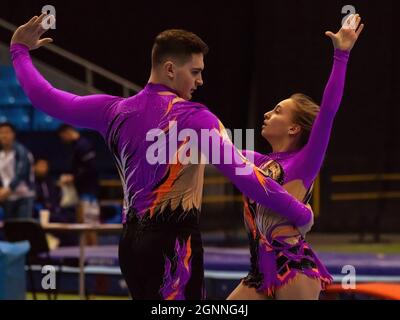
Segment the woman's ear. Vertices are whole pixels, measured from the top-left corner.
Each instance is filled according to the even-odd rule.
[[[301,126],[297,124],[293,124],[290,128],[289,127],[288,134],[293,136],[299,134],[301,131]]]

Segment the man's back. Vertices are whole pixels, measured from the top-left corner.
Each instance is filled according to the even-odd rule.
[[[196,111],[207,108],[198,104],[185,101],[181,99],[167,87],[161,85],[149,84],[141,92],[130,98],[121,101],[111,108],[109,118],[110,122],[105,135],[106,142],[113,155],[123,184],[124,194],[124,222],[128,211],[132,210],[141,217],[147,213],[152,217],[167,207],[173,210],[180,206],[187,211],[194,209],[200,210],[203,184],[204,164],[183,164],[176,161],[169,162],[169,153],[171,149],[171,159],[176,158],[176,153],[184,141],[178,141],[177,149],[173,149],[173,143],[177,141],[176,133],[180,132],[188,124],[188,120]],[[156,153],[165,148],[166,153],[164,160],[160,157],[161,161],[152,161],[151,156],[161,156]],[[154,154],[150,151],[156,141],[160,147]],[[159,138],[157,139],[150,138],[151,131]],[[163,131],[165,134],[160,142],[160,135]],[[176,127],[172,127],[175,122]]]

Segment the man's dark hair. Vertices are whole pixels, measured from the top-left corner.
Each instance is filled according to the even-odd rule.
[[[16,133],[16,129],[13,124],[12,124],[9,122],[1,122],[0,124],[0,128],[7,127],[11,129],[14,133],[15,135]]]
[[[161,32],[156,38],[152,50],[152,66],[154,67],[163,63],[166,58],[169,57],[177,58],[183,63],[189,60],[192,54],[202,53],[204,55],[208,54],[209,49],[206,43],[199,37],[195,34],[181,29],[172,29]]]

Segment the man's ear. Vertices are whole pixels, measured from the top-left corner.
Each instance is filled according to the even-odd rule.
[[[164,70],[165,71],[168,78],[172,80],[174,78],[175,74],[175,66],[173,62],[169,60],[165,62],[163,66]]]

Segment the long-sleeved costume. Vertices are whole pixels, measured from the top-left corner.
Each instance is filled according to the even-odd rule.
[[[120,245],[120,262],[122,271],[134,298],[157,299],[201,299],[203,294],[203,252],[198,225],[203,185],[204,164],[187,163],[180,161],[152,162],[150,157],[172,154],[171,159],[176,159],[180,152],[192,152],[185,149],[194,138],[183,131],[189,129],[199,137],[198,151],[236,185],[243,193],[267,207],[283,215],[294,224],[300,227],[308,224],[312,218],[310,210],[290,195],[276,182],[242,156],[227,137],[224,127],[216,117],[203,105],[181,99],[173,90],[163,85],[150,83],[135,96],[124,98],[105,95],[78,96],[61,91],[52,87],[33,66],[26,45],[14,44],[11,49],[13,63],[19,82],[34,106],[44,112],[71,125],[94,129],[103,136],[114,158],[124,188],[124,230]],[[215,135],[204,140],[199,138],[205,128]],[[238,174],[238,169],[251,168],[249,174]],[[161,148],[154,148],[155,141],[160,142],[163,138],[165,142]],[[227,163],[224,159],[225,154],[231,155],[232,161]],[[148,134],[156,129],[156,134],[152,137]]]
[[[294,278],[297,272],[302,272],[308,276],[321,279],[323,285],[331,281],[331,277],[309,246],[304,240],[304,236],[311,226],[311,224],[302,228],[295,225],[284,216],[245,197],[244,220],[249,235],[251,252],[251,270],[243,283],[267,295],[273,295],[275,290]],[[327,148],[334,118],[342,98],[349,52],[336,49],[334,53],[334,61],[332,71],[324,92],[320,110],[313,124],[309,139],[306,145],[298,151],[272,153],[264,155],[251,151],[243,151],[245,156],[253,155],[254,159],[254,164],[279,180],[284,185],[295,183],[301,184],[305,190],[309,190],[321,167]],[[306,193],[305,200],[309,197]]]

